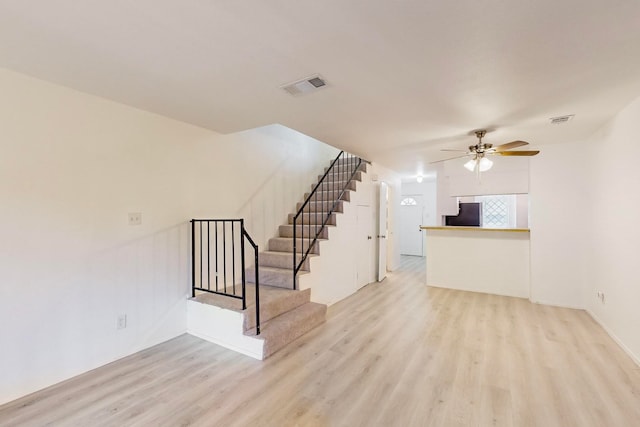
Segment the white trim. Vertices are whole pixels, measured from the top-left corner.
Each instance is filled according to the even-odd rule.
[[[640,368],[640,358],[631,351],[612,331],[592,312],[588,309],[584,309],[593,319],[597,323],[604,329],[607,333],[625,352]]]
[[[561,308],[575,309],[578,310],[586,310],[586,308],[582,306],[579,306],[564,304],[553,303],[544,301],[536,300],[529,298],[529,301],[534,304],[544,305],[549,306]]]

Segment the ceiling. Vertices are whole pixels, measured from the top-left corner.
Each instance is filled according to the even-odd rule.
[[[640,2],[633,0],[541,0],[522,2],[463,0],[452,1],[400,0],[320,1],[294,0],[112,0],[0,1],[0,66],[224,133],[279,123],[408,175],[428,172],[430,161],[448,157],[440,148],[464,148],[476,141],[471,131],[482,127],[492,130],[484,141],[497,144],[516,139],[531,141],[531,148],[585,138],[640,94]],[[281,85],[318,73],[326,79],[329,87],[297,98],[286,93]],[[576,118],[564,125],[550,125],[548,118],[573,113]]]

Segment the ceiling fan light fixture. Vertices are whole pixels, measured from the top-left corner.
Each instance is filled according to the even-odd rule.
[[[492,161],[485,157],[482,157],[479,161],[479,168],[480,172],[484,172],[490,170],[493,165],[493,161]]]
[[[494,162],[484,156],[480,158],[475,158],[468,161],[463,166],[468,170],[472,172],[476,171],[478,168],[480,172],[485,172],[492,168]]]
[[[472,172],[475,170],[476,166],[476,159],[472,159],[468,161],[464,164],[464,166],[465,168]]]
[[[422,175],[418,175],[416,178],[416,180],[418,183],[422,183],[423,181],[423,177]]]

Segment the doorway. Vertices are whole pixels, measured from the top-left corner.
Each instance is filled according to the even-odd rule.
[[[424,208],[423,195],[402,195],[399,212],[400,222],[400,251],[402,255],[424,256],[424,240],[422,231],[420,227],[423,223]]]

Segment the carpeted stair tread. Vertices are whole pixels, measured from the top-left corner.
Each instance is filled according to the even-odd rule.
[[[337,163],[338,167],[340,172],[348,170],[349,166],[349,162],[348,161],[346,162],[341,159]],[[367,164],[363,161],[359,167],[358,167],[357,171],[363,172],[366,173],[367,169]],[[324,168],[324,172],[328,171],[330,166],[328,166]]]
[[[260,253],[259,258],[259,263],[260,267],[271,267],[291,269],[293,264],[293,259],[292,252],[265,251]],[[308,271],[310,258],[317,255],[309,254],[302,267],[302,271]],[[297,259],[298,263],[302,258],[301,253],[298,253]]]
[[[261,324],[265,324],[267,321],[305,304],[310,302],[310,289],[300,291],[275,287],[260,285],[260,314]],[[255,303],[244,310],[244,331],[248,330],[256,327],[256,318]],[[255,300],[255,294],[251,297]]]
[[[320,201],[316,202],[311,200],[304,208],[303,212],[307,213],[310,212],[322,211],[326,213],[332,208],[334,208],[334,212],[340,213],[344,213],[344,201],[337,201],[337,202],[333,199],[326,201]],[[298,212],[302,206],[302,202],[296,204],[296,212]]]
[[[289,237],[277,237],[275,238],[271,238],[268,243],[268,251],[286,252],[293,253],[293,239]],[[302,239],[298,238],[296,239],[297,243],[296,252],[301,252],[307,249],[312,241],[313,240],[308,238]],[[319,244],[323,239],[318,239],[311,249],[310,253],[319,254]]]
[[[311,213],[302,213],[297,219],[297,225],[321,225],[325,219],[321,212],[313,212]],[[327,225],[336,225],[336,213],[332,213],[327,220]],[[293,222],[295,214],[288,214],[288,223],[293,225]]]
[[[296,225],[296,234],[297,238],[302,238],[303,234],[305,238],[309,238],[310,235],[316,235],[320,225],[313,225],[305,224],[303,230],[302,225]],[[284,238],[282,237],[291,239],[293,236],[293,224],[286,224],[279,226],[279,237]],[[327,224],[320,234],[319,238],[323,240],[328,239],[329,235],[329,227],[332,227],[332,225]]]
[[[309,302],[270,320],[261,324],[261,334],[256,336],[256,332],[255,327],[244,333],[264,340],[263,357],[266,358],[285,346],[314,328],[325,322],[327,309],[326,305]]]
[[[323,190],[318,193],[326,193],[318,196],[318,200],[335,200],[341,192],[332,190],[326,191]],[[349,202],[351,197],[351,190],[347,189],[344,193],[340,199],[340,200]],[[308,199],[310,192],[304,194],[304,200]]]
[[[286,268],[265,267],[259,266],[259,282],[261,286],[265,285],[289,289],[293,289],[293,272],[292,268]],[[255,283],[255,271],[253,267],[251,267],[246,270],[247,283]],[[309,273],[301,270],[298,274],[298,280],[301,275]]]
[[[326,179],[334,179],[342,181],[345,181],[351,177],[352,173],[350,172],[340,171],[339,173],[337,172],[334,174],[328,174]],[[362,181],[362,171],[358,171],[353,175],[353,179],[358,181]],[[324,175],[318,175],[318,182],[322,179]]]
[[[349,190],[355,191],[357,186],[357,181],[352,180],[348,182],[346,181],[326,181],[322,182],[318,188],[318,191],[323,190],[323,191],[336,190],[340,191],[345,188]],[[316,188],[317,184],[311,184],[311,190]]]

